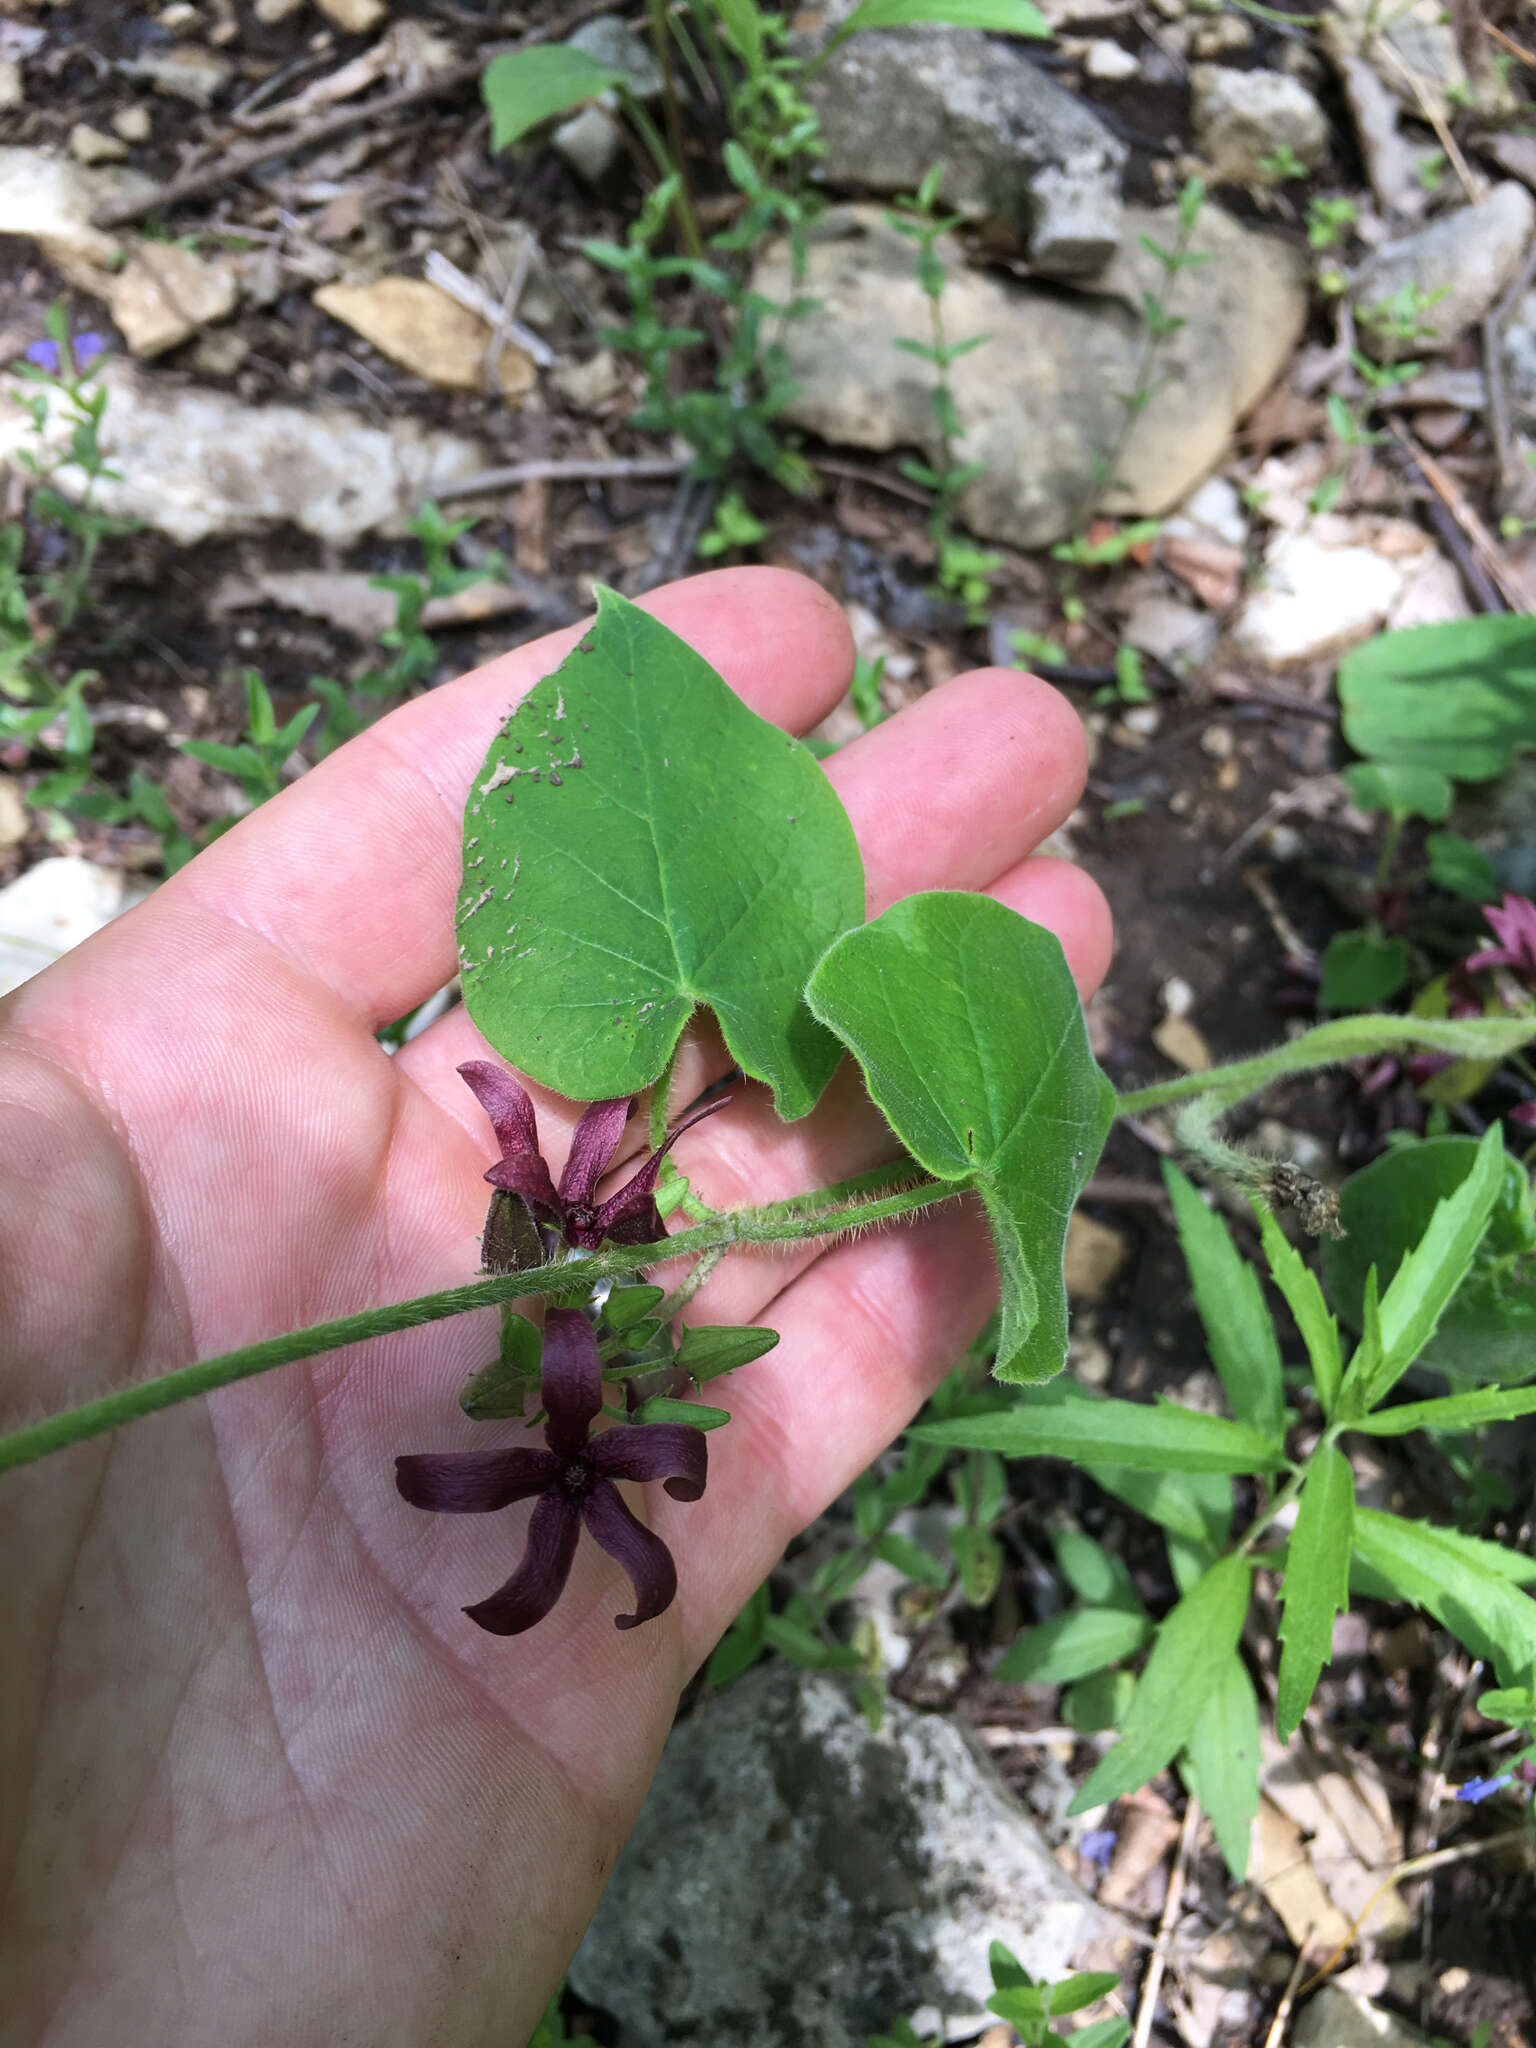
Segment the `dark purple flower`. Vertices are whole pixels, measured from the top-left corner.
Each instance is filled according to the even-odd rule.
[[[1536,984],[1536,904],[1531,899],[1506,892],[1500,909],[1485,908],[1484,916],[1500,942],[1498,946],[1470,954],[1467,964],[1471,969],[1480,970],[1504,964],[1526,981]]]
[[[1085,1831],[1078,1841],[1079,1854],[1102,1873],[1107,1871],[1112,1860],[1117,1843],[1117,1832],[1109,1827]]]
[[[549,1309],[546,1320],[541,1383],[547,1449],[511,1448],[491,1451],[400,1456],[396,1459],[398,1491],[410,1504],[433,1512],[487,1513],[537,1495],[523,1560],[503,1587],[463,1612],[492,1634],[513,1635],[531,1628],[550,1612],[567,1582],[581,1525],[630,1576],[636,1600],[636,1612],[615,1618],[623,1630],[658,1617],[671,1603],[676,1591],[676,1566],[665,1544],[632,1515],[613,1482],[662,1479],[670,1496],[686,1502],[700,1498],[706,1481],[707,1441],[703,1431],[684,1424],[619,1425],[594,1438],[589,1432],[602,1407],[601,1366],[595,1330],[578,1309]]]
[[[574,1131],[567,1164],[557,1189],[539,1148],[534,1110],[530,1097],[508,1070],[487,1061],[470,1061],[457,1069],[491,1120],[502,1156],[484,1176],[493,1186],[520,1195],[538,1218],[556,1228],[567,1245],[592,1252],[608,1241],[632,1246],[660,1242],[665,1230],[653,1196],[666,1152],[683,1132],[725,1105],[729,1098],[717,1098],[677,1124],[624,1187],[602,1204],[596,1203],[596,1188],[619,1145],[634,1099],[616,1098],[593,1103],[584,1111]]]

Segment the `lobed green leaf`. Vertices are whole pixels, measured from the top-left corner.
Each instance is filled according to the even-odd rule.
[[[977,1189],[991,1224],[1001,1280],[1002,1315],[995,1373],[1005,1381],[1043,1380],[1059,1372],[1066,1358],[1067,1308],[1062,1268],[1069,1214],[1098,1157],[1113,1112],[1114,1092],[1092,1057],[1076,988],[1056,937],[987,896],[938,892],[908,898],[837,941],[817,966],[806,991],[811,1011],[855,1053],[873,1099],[917,1162],[938,1178]]]
[[[863,916],[863,872],[850,821],[811,753],[749,709],[687,643],[623,598],[603,590],[595,624],[573,653],[521,701],[492,745],[468,800],[458,934],[468,1013],[497,1052],[545,1085],[582,1101],[631,1094],[658,1077],[696,1003],[712,1006],[734,1060],[773,1089],[780,1114],[792,1120],[809,1112],[839,1060],[840,1048],[801,999],[807,975],[830,943]]]

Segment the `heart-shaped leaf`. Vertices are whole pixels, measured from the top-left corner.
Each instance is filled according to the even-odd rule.
[[[1072,1207],[1097,1160],[1113,1111],[1115,1093],[1093,1059],[1075,986],[1056,937],[987,896],[938,892],[910,897],[836,942],[806,988],[811,1009],[849,1045],[863,1069],[870,1094],[917,1162],[937,1177],[976,1189],[986,1207],[997,1251],[1003,1298],[996,1375],[1010,1381],[1047,1380],[1066,1362],[1067,1308],[1062,1273],[1066,1229]]]
[[[772,1086],[780,1114],[792,1119],[808,1113],[837,1064],[839,1046],[805,1007],[801,991],[820,954],[864,913],[863,869],[849,819],[814,758],[801,744],[751,711],[688,644],[619,595],[600,591],[596,623],[575,652],[522,701],[492,745],[468,799],[458,928],[466,1007],[495,1051],[547,1086],[583,1101],[634,1093],[657,1078],[696,1003],[713,1007],[732,1055],[748,1074]]]

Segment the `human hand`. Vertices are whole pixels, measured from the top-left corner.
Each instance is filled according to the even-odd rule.
[[[786,1545],[900,1429],[989,1313],[994,1291],[986,1232],[965,1204],[946,1204],[910,1223],[832,1249],[732,1256],[692,1304],[694,1320],[771,1323],[782,1343],[732,1382],[732,1425],[712,1438],[708,1492],[687,1508],[649,1488],[645,1510],[678,1559],[679,1599],[658,1622],[616,1632],[627,1591],[616,1565],[584,1542],[565,1595],[545,1623],[510,1642],[480,1633],[459,1610],[511,1571],[526,1513],[424,1518],[394,1492],[395,1453],[484,1446],[489,1431],[458,1413],[457,1388],[496,1348],[492,1315],[468,1316],[284,1369],[1,1478],[0,1685],[1,2042],[73,2044],[512,2044],[527,2036],[576,1943],[643,1795],[682,1684]],[[462,807],[470,778],[513,701],[574,643],[574,632],[535,644],[399,709],[255,814],[134,911],[0,1006],[0,1402],[15,1421],[163,1367],[370,1304],[456,1285],[476,1270],[490,1130],[454,1069],[486,1048],[458,1008],[390,1060],[372,1035],[450,977]],[[872,913],[915,888],[985,888],[1056,932],[1085,991],[1108,961],[1108,911],[1079,870],[1027,856],[1077,800],[1085,767],[1077,717],[1050,689],[1011,671],[982,671],[933,692],[826,764],[863,843]],[[657,595],[653,607],[765,715],[796,731],[817,723],[846,688],[851,654],[841,614],[813,585],[774,570],[721,571]],[[678,1162],[712,1205],[773,1199],[877,1164],[892,1143],[845,1066],[810,1119],[780,1127],[756,1086],[681,1142]],[[729,1066],[717,1037],[696,1030],[681,1061],[673,1100],[684,1103]],[[557,1170],[578,1110],[535,1088],[541,1132]],[[644,1146],[637,1117],[615,1168]]]

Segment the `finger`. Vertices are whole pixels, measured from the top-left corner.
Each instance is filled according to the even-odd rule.
[[[693,1662],[701,1659],[799,1530],[807,1526],[890,1443],[981,1329],[996,1299],[995,1270],[983,1220],[968,1197],[909,1224],[827,1253],[782,1298],[775,1312],[780,1346],[715,1389],[732,1413],[732,1425],[711,1439],[709,1484],[703,1500],[682,1510],[656,1503],[657,1528],[678,1552],[687,1642]]]
[[[449,978],[455,967],[452,915],[459,877],[463,808],[472,777],[513,705],[569,652],[587,628],[578,626],[529,644],[390,713],[220,840],[156,894],[155,908],[162,918],[197,907],[239,924],[320,981],[374,1026],[406,1012]],[[848,628],[836,603],[806,578],[780,570],[751,568],[713,572],[653,594],[644,604],[705,656],[755,710],[794,731],[809,729],[833,707],[847,687],[852,652]]]
[[[1014,670],[990,669],[967,673],[931,692],[830,759],[826,769],[853,821],[865,858],[869,916],[918,889],[983,889],[1021,860],[1064,821],[1081,797],[1087,774],[1086,740],[1081,723],[1069,702],[1048,684]]]

